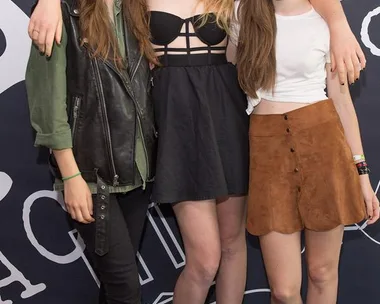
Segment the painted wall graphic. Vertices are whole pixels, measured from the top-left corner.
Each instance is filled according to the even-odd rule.
[[[79,234],[70,225],[61,194],[51,190],[52,182],[46,163],[48,151],[33,147],[33,134],[29,122],[24,77],[30,46],[27,29],[32,0],[0,0],[0,304],[96,304],[99,282],[84,252],[84,244]],[[359,118],[367,159],[372,168],[371,181],[378,192],[380,185],[380,101],[379,92],[380,79],[380,0],[343,0],[343,4],[352,28],[366,53],[368,65],[360,81],[351,88]],[[161,304],[172,303],[172,293],[176,278],[185,264],[185,256],[178,230],[170,207],[159,207],[152,204],[147,214],[147,225],[143,243],[138,256],[140,271],[140,281],[143,286],[144,304]],[[363,222],[346,228],[343,245],[340,271],[339,304],[378,304],[380,300],[380,224],[370,227]],[[248,236],[248,279],[244,303],[269,304],[269,292],[257,238]],[[215,297],[212,289],[208,303],[215,303]]]

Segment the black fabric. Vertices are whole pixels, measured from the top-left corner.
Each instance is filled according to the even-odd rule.
[[[125,25],[125,34],[128,70],[120,72],[115,66],[113,60],[101,60],[90,55],[92,51],[86,44],[82,46],[82,41],[79,28],[78,7],[76,0],[64,0],[62,4],[63,19],[68,37],[67,52],[67,105],[69,121],[73,134],[73,151],[80,170],[83,172],[83,177],[89,182],[97,183],[96,174],[92,174],[96,168],[99,176],[109,185],[117,186],[132,185],[135,180],[135,140],[137,124],[141,124],[148,166],[148,176],[144,177],[149,180],[154,177],[154,160],[156,140],[153,117],[153,108],[149,97],[150,85],[150,70],[147,62],[140,52],[138,44],[135,38]],[[61,177],[53,160],[52,165],[53,171],[57,177]]]
[[[228,195],[246,195],[248,178],[248,134],[249,118],[245,111],[248,102],[238,83],[236,68],[231,63],[214,64],[208,65],[208,54],[198,55],[199,66],[167,66],[156,69],[153,75],[154,84],[152,94],[159,136],[156,176],[152,199],[156,203],[173,203],[190,200],[200,200],[211,199]],[[184,62],[196,55],[182,55]],[[175,57],[180,58],[180,54]]]
[[[158,11],[151,11],[150,21],[151,39],[152,43],[159,45],[166,46],[175,40],[178,36],[184,36],[186,37],[195,36],[208,46],[219,45],[226,37],[226,32],[217,25],[216,20],[216,16],[213,14],[209,14],[206,22],[204,25],[200,26],[202,22],[202,15],[196,15],[185,19],[170,13]],[[189,23],[192,23],[195,33],[191,33],[189,30]],[[186,26],[186,33],[180,33],[184,23]],[[190,50],[190,45],[186,47]]]
[[[141,304],[141,294],[136,257],[143,230],[151,193],[151,185],[148,184],[146,190],[139,188],[125,194],[111,194],[108,207],[109,219],[107,223],[108,227],[107,232],[107,242],[109,246],[108,252],[103,255],[96,254],[96,223],[86,224],[82,224],[75,222],[75,227],[79,232],[86,245],[86,249],[101,282],[101,287],[99,297],[99,304]],[[96,200],[96,196],[93,196],[94,203],[100,203]]]

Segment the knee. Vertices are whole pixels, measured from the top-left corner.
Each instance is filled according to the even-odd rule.
[[[294,285],[284,285],[280,286],[273,286],[271,289],[271,296],[274,301],[274,303],[287,304],[298,303],[298,299],[300,298],[300,286]]]
[[[197,258],[191,258],[187,259],[187,264],[185,268],[194,281],[207,285],[211,286],[211,285],[215,278],[219,267],[221,255],[220,249],[212,254],[208,254],[202,257],[201,253]]]
[[[228,234],[223,236],[222,234],[221,238],[221,258],[224,260],[228,260],[233,258],[241,253],[246,255],[246,242],[245,227],[241,228],[243,229],[237,229],[236,231],[232,231]]]
[[[337,265],[326,263],[327,264],[315,265],[309,265],[308,269],[308,273],[309,279],[313,284],[318,285],[329,283],[338,279],[338,269]]]

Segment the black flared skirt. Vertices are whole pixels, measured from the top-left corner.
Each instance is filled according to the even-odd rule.
[[[152,100],[154,104],[158,134],[158,151],[155,183],[152,198],[153,202],[160,203],[176,203],[184,201],[194,201],[214,199],[229,196],[246,196],[248,188],[249,163],[249,147],[248,140],[249,118],[246,112],[247,100],[239,85],[235,66],[226,62],[223,55],[217,55],[213,64],[197,65],[180,65],[176,59],[175,64],[158,68],[153,71],[153,77]]]

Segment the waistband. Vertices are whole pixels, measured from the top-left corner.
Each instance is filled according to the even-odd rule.
[[[258,114],[251,114],[251,127],[250,132],[252,136],[274,136],[284,134],[294,133],[329,122],[334,121],[340,124],[340,118],[331,99],[327,99],[283,114],[270,114],[266,115]]]
[[[217,54],[203,53],[201,54],[193,54],[189,55],[185,54],[181,55],[163,55],[158,57],[159,62],[165,67],[170,66],[178,67],[187,66],[197,66],[214,65],[227,64],[226,54]]]

